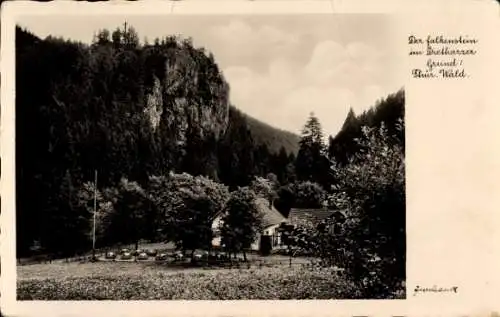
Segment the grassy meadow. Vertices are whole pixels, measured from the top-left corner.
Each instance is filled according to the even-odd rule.
[[[277,264],[270,267],[243,267],[239,269],[208,269],[198,268],[177,270],[166,266],[153,263],[99,262],[97,263],[60,263],[19,266],[17,272],[17,300],[225,300],[248,299],[333,299],[352,298],[356,293],[356,286],[332,269],[317,269],[307,268],[302,263],[290,266]]]

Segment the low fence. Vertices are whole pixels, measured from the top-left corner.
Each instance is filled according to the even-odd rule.
[[[155,259],[141,260],[135,258],[130,260],[110,259],[104,259],[104,254],[101,254],[102,257],[96,262],[101,263],[108,263],[112,265],[114,263],[129,263],[132,265],[137,264],[162,266],[169,269],[176,270],[188,270],[192,269],[213,270],[237,270],[241,271],[252,270],[257,270],[271,268],[279,268],[284,270],[296,268],[318,271],[328,271],[328,274],[336,274],[340,276],[344,273],[345,269],[331,265],[325,266],[320,261],[306,260],[299,258],[279,259],[252,259],[248,261],[232,261],[215,263],[204,261],[199,261],[192,263],[187,258],[186,261],[170,260],[159,260]],[[77,262],[82,263],[87,263],[91,262],[91,256],[87,255],[63,259],[44,262],[37,263],[73,263]],[[21,261],[20,265],[34,264],[32,263],[22,263]]]
[[[35,256],[28,258],[17,258],[17,265],[25,265],[40,264],[59,263],[63,263],[86,262],[91,260],[91,256],[87,255],[81,255],[70,257],[64,258],[51,255],[45,255],[41,256]],[[104,256],[104,253],[96,253],[96,257]]]
[[[279,267],[303,267],[307,268],[332,267],[337,263],[339,267],[343,267],[340,260],[325,265],[322,261],[316,258],[306,257],[300,255],[292,256],[280,252],[265,256],[260,255],[254,252],[247,253],[248,261],[244,261],[241,257],[228,259],[225,255],[221,258],[211,256],[208,258],[197,258],[193,264],[189,256],[180,259],[175,257],[171,252],[163,259],[159,259],[152,255],[145,259],[140,259],[135,254],[129,259],[121,259],[119,250],[115,252],[117,258],[111,259],[107,259],[105,255],[109,251],[119,249],[116,246],[112,248],[101,249],[95,254],[98,262],[138,263],[162,265],[168,266],[174,268],[190,268],[194,267],[210,269],[222,268],[237,269],[241,269]],[[88,253],[66,258],[57,258],[52,254],[39,255],[24,259],[18,259],[18,265],[40,264],[53,263],[87,263],[92,261],[92,255]]]

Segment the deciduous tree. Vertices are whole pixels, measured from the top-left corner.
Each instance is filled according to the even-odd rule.
[[[256,199],[255,193],[250,188],[244,187],[232,192],[230,198],[227,203],[222,220],[223,225],[221,229],[222,241],[228,251],[234,253],[242,252],[246,262],[246,252],[254,241],[261,225],[261,216],[255,203]]]

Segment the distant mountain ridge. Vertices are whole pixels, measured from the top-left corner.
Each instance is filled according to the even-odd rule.
[[[247,123],[252,135],[252,136],[257,144],[264,144],[267,146],[271,153],[277,154],[282,146],[284,147],[287,153],[296,155],[298,153],[299,147],[300,136],[294,133],[274,127],[271,125],[261,121],[247,114],[243,113],[246,118]]]

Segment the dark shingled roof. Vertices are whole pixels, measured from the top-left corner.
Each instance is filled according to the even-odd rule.
[[[317,224],[323,220],[328,218],[332,216],[337,213],[342,216],[345,217],[344,213],[338,210],[324,209],[316,209],[296,208],[292,208],[289,214],[288,219],[290,223],[295,224],[302,221],[309,221],[313,223],[313,224]]]
[[[257,208],[262,216],[262,222],[261,224],[263,229],[267,228],[274,225],[280,224],[283,222],[288,222],[288,219],[283,216],[274,206],[270,206],[270,204],[268,200],[264,198],[257,198],[254,202]],[[223,211],[219,211],[214,218],[223,217]]]

